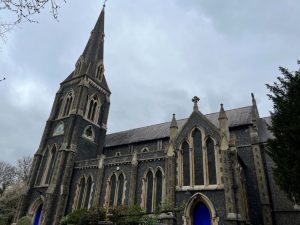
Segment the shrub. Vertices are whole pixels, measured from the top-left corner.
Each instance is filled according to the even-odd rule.
[[[86,216],[87,213],[88,215],[88,210],[86,209],[77,209],[79,210],[75,210],[66,216],[61,220],[60,225],[74,224],[78,225],[79,223],[81,218]]]
[[[32,218],[28,216],[25,216],[23,217],[18,220],[17,225],[31,225],[32,223]]]

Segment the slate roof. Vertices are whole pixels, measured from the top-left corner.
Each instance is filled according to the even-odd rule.
[[[169,132],[170,122],[166,122],[160,124],[152,125],[144,127],[128,130],[110,134],[106,135],[106,142],[105,147],[110,147],[128,144],[134,143],[151,140],[159,139],[169,137]],[[234,127],[251,124],[251,110],[252,106],[248,106],[246,107],[238,108],[225,111],[228,118],[229,123],[229,127]],[[217,128],[218,126],[218,120],[219,112],[215,112],[217,113],[213,113],[205,115]],[[178,128],[180,130],[188,119],[183,119],[177,120]]]
[[[273,134],[271,132],[268,128],[268,125],[271,125],[271,118],[269,117],[263,117],[265,118],[260,118],[258,121],[258,123],[259,137],[260,142],[265,142],[269,139],[270,139],[274,138]]]

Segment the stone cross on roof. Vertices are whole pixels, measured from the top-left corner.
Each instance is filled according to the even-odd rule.
[[[200,100],[200,98],[196,96],[195,95],[192,99],[192,102],[194,102],[194,106],[193,109],[195,111],[199,111],[198,107],[198,103]]]

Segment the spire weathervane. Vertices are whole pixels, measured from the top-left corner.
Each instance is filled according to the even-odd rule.
[[[199,111],[198,107],[198,103],[200,100],[200,98],[196,96],[195,95],[192,99],[192,101],[194,104],[193,110],[195,111]]]

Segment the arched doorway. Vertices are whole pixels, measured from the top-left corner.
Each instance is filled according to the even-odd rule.
[[[39,225],[41,218],[42,211],[43,205],[44,204],[40,204],[36,211],[34,218],[34,222],[33,225]]]
[[[214,207],[212,203],[209,199],[208,197],[201,193],[196,193],[188,201],[184,211],[183,220],[183,224],[186,225],[218,225],[219,218],[218,218]]]
[[[200,202],[196,204],[193,210],[193,225],[211,225],[211,221],[209,209],[207,207],[203,202]]]

